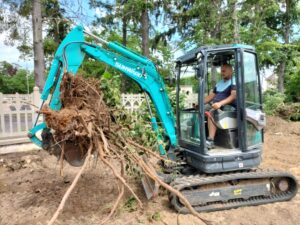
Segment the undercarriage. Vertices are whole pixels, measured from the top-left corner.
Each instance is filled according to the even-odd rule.
[[[222,174],[210,175],[197,175],[177,177],[176,179],[171,182],[171,186],[183,194],[194,208],[197,212],[222,210],[246,206],[251,206],[275,202],[286,201],[291,199],[296,195],[298,188],[297,182],[294,176],[286,172],[256,169],[256,170],[234,172]],[[171,193],[169,196],[170,201],[173,207],[180,213],[188,213],[189,211],[180,201],[177,196]]]

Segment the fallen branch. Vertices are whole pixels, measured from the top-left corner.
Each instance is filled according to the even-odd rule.
[[[113,173],[127,188],[132,194],[138,202],[141,209],[142,207],[143,209],[143,205],[141,201],[132,189],[127,183],[123,177],[119,174],[117,172],[113,166],[104,158],[103,150],[101,144],[100,146],[98,141],[98,147],[100,159],[111,169]],[[105,136],[100,135],[102,139],[106,139]]]
[[[59,206],[54,214],[50,220],[47,224],[48,225],[52,225],[55,221],[60,213],[63,209],[65,204],[71,193],[75,187],[78,181],[81,176],[81,175],[85,169],[87,165],[91,155],[91,151],[93,146],[91,142],[89,149],[88,148],[88,153],[84,163],[80,170],[77,174],[72,183],[64,195],[61,201]]]
[[[123,185],[120,181],[120,184],[121,188],[119,188],[119,194],[116,201],[109,214],[103,221],[101,221],[100,225],[104,224],[109,220],[116,210],[124,194],[124,183]],[[121,169],[121,176],[124,177],[125,173],[124,168],[124,164],[122,159],[120,157]]]
[[[144,152],[148,153],[158,159],[165,161],[171,161],[166,158],[162,157],[151,150],[143,146],[142,146],[135,142],[129,139],[128,138],[127,142],[135,147],[142,149]]]
[[[65,145],[64,142],[61,149],[60,162],[60,176],[64,177],[63,176],[63,168],[64,154]]]

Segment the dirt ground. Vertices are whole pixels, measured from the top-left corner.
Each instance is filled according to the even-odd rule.
[[[59,174],[59,166],[56,158],[43,151],[0,155],[0,225],[35,225],[46,224],[57,208],[62,197],[79,169],[66,165],[64,169],[64,179]],[[100,165],[91,163],[88,170],[84,173],[75,189],[68,200],[64,209],[55,224],[59,225],[80,224],[84,225],[97,224],[108,214],[113,203],[118,194],[117,186],[110,172],[106,170]],[[265,138],[262,168],[275,168],[291,172],[300,180],[300,156],[299,152],[300,142],[300,122],[288,122],[275,117],[269,117]],[[218,212],[202,213],[203,218],[210,220],[215,225],[237,225],[242,224],[257,225],[262,224],[283,225],[300,224],[300,194],[298,193],[291,201],[258,206],[246,207]],[[198,219],[190,215],[179,215],[170,208],[166,195],[160,196],[156,199],[148,202],[144,196],[140,182],[132,180],[136,191],[144,203],[144,209],[139,209],[135,201],[127,194],[117,212],[108,224],[126,225],[142,224],[173,225],[177,224],[182,225],[202,224]]]

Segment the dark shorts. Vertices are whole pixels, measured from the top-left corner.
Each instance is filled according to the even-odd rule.
[[[236,110],[236,108],[230,105],[224,105],[226,106],[222,106],[220,109],[223,111],[232,111]],[[205,111],[213,112],[215,110],[212,106],[212,104],[205,104]]]

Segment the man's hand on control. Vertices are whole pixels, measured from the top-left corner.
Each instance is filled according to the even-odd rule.
[[[215,109],[220,109],[222,107],[221,103],[217,102],[213,104],[212,103],[212,107]]]

